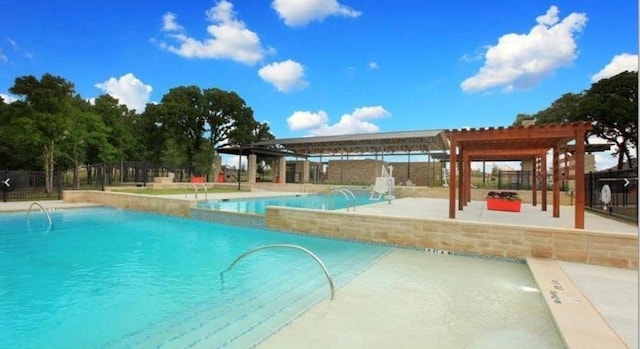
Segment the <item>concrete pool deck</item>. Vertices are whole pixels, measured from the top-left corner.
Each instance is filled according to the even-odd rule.
[[[359,281],[362,276],[375,279],[377,268],[388,268],[390,263],[397,266],[415,258],[416,251],[398,249],[381,260],[337,292],[335,302],[324,301],[268,339],[259,347],[310,347],[314,347],[385,348],[390,346],[405,348],[428,348],[428,339],[410,338],[418,333],[419,325],[411,318],[402,319],[403,330],[376,330],[369,326],[373,315],[382,319],[398,318],[398,313],[391,307],[383,306],[389,302],[404,301],[396,294],[379,294],[368,289],[367,284]],[[615,348],[619,347],[638,348],[638,271],[576,263],[547,260],[541,268],[529,266],[538,283],[564,279],[563,288],[580,294],[567,293],[566,300],[572,303],[584,296],[578,303],[597,310],[595,313],[581,310],[560,316],[569,326],[558,324],[563,330],[563,334],[573,331],[584,338],[582,342],[566,341],[570,348]],[[507,212],[487,211],[480,202],[472,202],[462,211],[456,211],[457,219],[537,226],[542,225],[569,228],[573,228],[573,207],[561,207],[560,218],[552,218],[549,211],[543,212],[524,203],[522,213],[516,215]],[[384,203],[358,207],[357,212],[383,216],[435,218],[448,217],[448,200],[408,198],[394,201],[390,204]],[[615,221],[587,212],[585,216],[585,227],[594,230],[638,235],[638,226]],[[292,195],[300,193],[247,192],[239,193],[210,194],[208,199],[223,198]],[[17,203],[0,203],[0,211],[26,210],[31,202]],[[83,204],[66,204],[60,201],[46,201],[45,207],[58,209],[87,206]],[[604,320],[599,329],[583,325],[586,317]],[[601,336],[607,328],[613,329],[613,335]],[[549,283],[550,290],[541,285],[541,292],[549,292],[554,286]],[[615,343],[615,336],[623,340],[625,344]],[[611,341],[604,347],[599,340]],[[172,198],[184,198],[184,195],[173,195]],[[379,309],[387,309],[387,313],[381,313]],[[379,274],[388,277],[388,272]],[[422,305],[404,304],[413,307]],[[300,333],[301,326],[306,329]],[[376,308],[375,314],[370,312]]]

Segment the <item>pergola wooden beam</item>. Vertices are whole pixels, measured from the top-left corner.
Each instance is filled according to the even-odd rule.
[[[575,179],[576,183],[575,228],[584,228],[584,205],[585,199],[584,158],[585,148],[584,141],[586,133],[591,127],[590,123],[586,122],[518,127],[459,130],[446,131],[445,135],[449,140],[450,150],[449,209],[449,218],[455,218],[456,185],[458,190],[458,210],[462,210],[471,199],[471,161],[477,161],[491,159],[518,160],[533,159],[535,164],[539,158],[541,162],[542,182],[542,210],[546,212],[546,154],[549,149],[553,149],[553,217],[559,217],[560,178],[559,171],[559,154],[566,151],[569,142],[575,140]],[[533,204],[536,205],[536,188],[534,187]],[[460,167],[456,166],[460,160]],[[459,176],[459,183],[455,178]]]

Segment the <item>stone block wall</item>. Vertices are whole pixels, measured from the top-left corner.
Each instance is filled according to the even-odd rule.
[[[330,183],[354,184],[375,183],[375,179],[381,175],[381,169],[383,162],[379,160],[367,159],[361,160],[331,160],[328,162],[327,175],[327,181]]]
[[[170,199],[164,198],[160,199],[156,197],[125,193],[120,193],[96,191],[85,191],[76,190],[72,191],[63,191],[63,201],[66,203],[93,203],[107,206],[140,211],[154,212],[185,217],[189,216],[190,210],[192,204],[190,201],[178,199]]]
[[[621,268],[638,269],[638,236],[623,234],[606,234],[575,229],[570,229],[514,226],[452,220],[385,217],[347,212],[319,211],[279,207],[268,207],[265,222],[268,228],[293,232],[339,238],[389,244],[422,249],[429,248],[469,254],[485,255],[508,258],[523,259],[530,257],[545,258]]]
[[[406,162],[402,163],[398,162],[389,164],[393,166],[393,178],[394,176],[396,185],[404,185],[409,177],[409,171],[410,173],[410,178],[413,185],[420,186],[442,186],[442,164],[439,162],[414,162],[410,163]]]
[[[375,183],[375,179],[381,175],[381,168],[384,161],[371,159],[363,159],[359,160],[330,160],[327,172],[327,182],[332,183],[357,184]],[[409,171],[412,183],[417,186],[438,186],[442,184],[442,164],[438,162],[431,163],[427,162],[416,162],[412,163],[404,162],[396,162],[390,163],[384,162],[385,166],[393,165],[393,175],[396,185],[404,185],[409,177]]]

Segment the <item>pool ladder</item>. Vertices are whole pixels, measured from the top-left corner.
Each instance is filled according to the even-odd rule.
[[[237,263],[245,257],[259,251],[267,249],[278,248],[287,248],[299,250],[304,252],[310,256],[319,264],[323,271],[329,283],[330,289],[330,299],[334,300],[335,296],[335,292],[333,280],[328,270],[324,264],[319,257],[309,250],[303,247],[297,245],[289,244],[273,244],[259,247],[245,252],[239,256],[230,264],[228,268],[221,272],[220,271],[221,284],[224,289],[224,273],[231,270]]]
[[[50,216],[48,212],[44,207],[43,205],[37,202],[34,202],[29,206],[26,219],[28,224],[30,221],[30,215],[33,207],[35,206],[39,207],[42,212],[44,212],[45,215],[49,224],[48,229],[52,229],[52,221]]]
[[[195,198],[197,201],[198,197],[198,187],[193,183],[189,183],[195,190]],[[208,195],[206,183],[203,183],[203,185],[205,196],[205,200],[208,200]],[[185,200],[188,196],[188,191],[189,187],[187,186],[185,186]]]
[[[344,188],[337,188],[332,190],[326,195],[325,200],[325,211],[330,209],[329,203],[329,199],[333,197],[333,201],[331,203],[334,205],[331,207],[335,207],[335,199],[336,195],[342,194],[346,200],[346,205],[347,213],[351,207],[355,213],[356,209],[356,198],[354,194],[351,190]]]

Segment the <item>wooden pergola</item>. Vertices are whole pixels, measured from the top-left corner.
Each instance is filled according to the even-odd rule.
[[[591,124],[587,122],[523,126],[518,127],[458,130],[449,130],[445,132],[450,144],[449,213],[449,218],[455,218],[456,189],[458,193],[458,210],[462,211],[464,206],[471,201],[471,161],[517,161],[532,160],[535,165],[532,183],[532,205],[537,206],[537,180],[541,180],[542,211],[546,211],[547,203],[547,172],[546,155],[549,150],[553,149],[553,217],[560,217],[560,164],[559,158],[561,153],[565,154],[565,158],[571,154],[575,162],[573,178],[575,182],[575,228],[584,229],[585,186],[584,171],[585,146],[584,141],[586,133],[591,129]],[[574,152],[568,153],[568,143],[575,140],[575,146],[571,147]],[[459,183],[458,185],[456,171],[459,170]]]

